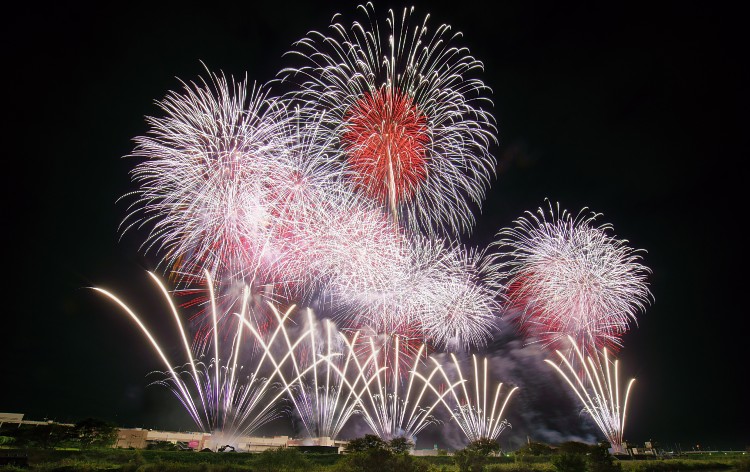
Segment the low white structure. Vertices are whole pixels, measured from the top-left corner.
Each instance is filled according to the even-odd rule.
[[[198,450],[206,448],[215,450],[227,444],[227,440],[219,436],[215,436],[209,433],[195,432],[180,432],[153,430],[138,428],[119,428],[118,433],[118,438],[114,448],[131,448],[142,449],[147,448],[149,443],[158,442],[169,442],[175,444],[180,444],[191,449]],[[288,447],[289,436],[278,436],[268,437],[242,436],[232,441],[232,445],[237,451],[248,452],[259,452],[269,449],[283,447]]]
[[[23,420],[24,414],[20,413],[0,413],[0,428],[5,424],[16,424],[20,427],[22,425],[41,425],[54,424],[72,427],[76,425],[69,423],[59,423],[52,420],[37,421],[33,420]]]

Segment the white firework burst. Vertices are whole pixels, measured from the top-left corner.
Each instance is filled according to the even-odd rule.
[[[288,116],[268,95],[267,87],[253,86],[249,91],[245,81],[236,82],[223,76],[211,74],[209,80],[202,79],[199,83],[183,83],[183,92],[171,92],[158,104],[165,116],[146,118],[150,128],[148,135],[135,138],[136,148],[131,155],[145,159],[132,170],[132,178],[139,186],[129,213],[123,223],[124,231],[134,226],[150,225],[150,232],[144,246],[162,252],[162,262],[166,267],[184,275],[188,282],[201,277],[206,269],[219,279],[252,277],[268,258],[269,226],[273,216],[269,209],[269,180],[279,168],[287,146],[283,129]]]
[[[327,286],[331,298],[338,309],[338,318],[346,328],[428,341],[437,345],[461,348],[483,345],[491,335],[494,324],[501,307],[498,292],[488,281],[488,267],[483,253],[467,249],[455,243],[423,237],[407,237],[393,233],[386,251],[371,253],[367,248],[376,246],[373,242],[382,240],[384,233],[368,232],[360,234],[364,239],[359,247],[365,249],[361,257],[349,250],[337,267],[350,269],[332,276]]]

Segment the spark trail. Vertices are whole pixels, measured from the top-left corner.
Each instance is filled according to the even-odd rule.
[[[569,341],[579,360],[582,368],[576,368],[562,352],[556,351],[564,368],[558,364],[549,360],[544,361],[550,365],[559,373],[584,405],[584,411],[588,413],[609,442],[615,452],[624,453],[623,438],[629,394],[636,379],[629,379],[624,394],[621,398],[618,365],[618,360],[611,361],[606,348],[594,356],[585,356],[573,338],[569,337]]]
[[[187,362],[178,367],[164,354],[164,350],[138,316],[122,301],[110,292],[100,288],[92,288],[118,304],[138,326],[158,354],[166,369],[163,373],[164,378],[153,383],[165,386],[171,390],[200,429],[231,443],[236,442],[239,437],[250,435],[261,426],[281,416],[277,405],[287,390],[325,358],[321,358],[299,372],[299,376],[287,377],[284,373],[285,364],[293,361],[294,348],[310,333],[305,331],[294,343],[286,339],[287,350],[282,349],[280,354],[273,354],[277,348],[275,341],[289,316],[290,310],[281,317],[273,306],[279,324],[267,342],[250,321],[246,311],[248,290],[243,298],[236,331],[232,337],[227,361],[222,363],[218,330],[215,298],[209,273],[205,274],[209,287],[213,327],[213,342],[203,348],[191,349],[184,326],[169,293],[157,276],[148,272],[167,301],[179,332]],[[254,366],[251,373],[243,375],[243,366],[240,360],[241,348],[248,340],[242,339],[245,327],[253,334],[249,341],[258,343],[261,347],[259,358],[253,360]],[[202,361],[211,349],[213,356],[208,362]]]
[[[451,394],[452,406],[445,401],[441,401],[450,413],[452,418],[470,442],[485,439],[496,440],[503,431],[512,425],[504,418],[504,413],[510,399],[518,387],[511,388],[504,398],[501,395],[503,383],[498,383],[493,397],[488,396],[488,359],[484,357],[483,370],[481,376],[476,355],[472,355],[474,372],[473,391],[470,393],[467,387],[468,379],[464,378],[459,362],[454,354],[450,354],[459,380],[452,387],[447,390]],[[450,385],[450,379],[444,369],[436,360],[432,359],[448,384]],[[460,390],[456,387],[460,385]]]

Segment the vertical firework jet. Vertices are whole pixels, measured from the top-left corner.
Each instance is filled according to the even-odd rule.
[[[640,263],[640,252],[629,247],[626,240],[620,240],[610,234],[612,229],[608,224],[596,225],[595,220],[599,215],[582,210],[576,217],[550,203],[548,210],[541,208],[535,213],[527,212],[525,216],[516,220],[514,227],[503,229],[498,234],[500,239],[495,243],[504,253],[495,257],[494,266],[499,273],[507,268],[510,277],[507,285],[508,309],[521,311],[521,327],[528,336],[552,348],[559,348],[568,336],[573,336],[584,351],[598,350],[606,346],[613,350],[621,346],[621,337],[628,330],[630,322],[635,322],[637,312],[643,311],[651,296],[645,279],[650,270]]]
[[[544,361],[550,365],[560,374],[583,404],[585,412],[589,414],[611,445],[615,452],[623,453],[623,435],[626,417],[627,405],[631,388],[635,381],[634,377],[628,382],[621,400],[618,365],[618,360],[611,361],[606,348],[599,354],[592,356],[585,356],[573,338],[569,337],[570,343],[582,367],[577,369],[562,352],[556,351],[561,363],[565,368],[549,360]]]
[[[222,362],[215,297],[213,293],[210,274],[206,273],[205,277],[209,282],[210,298],[213,324],[213,342],[205,349],[191,349],[182,322],[174,304],[165,287],[153,273],[148,272],[168,302],[179,331],[188,362],[177,368],[166,356],[164,351],[137,315],[123,302],[113,294],[100,288],[93,288],[118,304],[140,328],[158,354],[165,366],[164,378],[153,383],[168,387],[176,396],[201,431],[212,433],[221,443],[235,443],[240,436],[249,435],[263,425],[280,416],[277,406],[278,402],[293,385],[326,358],[320,358],[314,361],[305,369],[295,369],[296,376],[285,376],[286,363],[296,362],[294,351],[299,343],[312,334],[304,331],[296,341],[291,342],[284,327],[292,308],[282,316],[273,308],[278,324],[268,341],[251,323],[246,313],[248,292],[243,297],[241,311],[237,315],[240,320],[231,341],[227,362]],[[251,373],[242,375],[243,366],[239,360],[244,344],[249,341],[241,336],[245,327],[253,334],[249,342],[260,344],[260,358],[254,360],[254,367]],[[285,342],[280,348],[274,341],[283,330]],[[201,360],[212,354],[208,363]],[[277,384],[283,385],[284,389],[279,389]]]
[[[470,442],[485,439],[497,440],[499,436],[510,424],[503,416],[506,407],[511,397],[518,387],[512,387],[503,400],[501,397],[502,383],[498,383],[493,397],[488,397],[488,359],[484,358],[482,375],[480,374],[476,355],[472,356],[473,362],[474,378],[472,395],[466,385],[468,380],[464,378],[459,362],[454,354],[450,354],[459,380],[447,390],[452,400],[452,406],[442,399],[442,402],[454,420]],[[433,358],[432,360],[448,385],[452,384],[449,377],[442,366]],[[441,397],[446,396],[444,392]]]
[[[401,16],[390,10],[385,24],[379,22],[373,6],[369,3],[360,7],[365,21],[355,21],[348,27],[340,23],[330,25],[330,35],[313,31],[297,42],[290,54],[303,60],[303,66],[285,69],[279,74],[282,81],[298,83],[301,89],[288,93],[287,99],[305,108],[325,112],[326,124],[343,148],[351,183],[362,194],[380,203],[396,222],[416,230],[460,232],[470,229],[474,220],[470,204],[480,205],[497,163],[487,148],[495,139],[494,118],[483,107],[492,104],[485,95],[490,91],[475,75],[484,67],[466,49],[455,45],[461,33],[452,33],[449,25],[440,25],[432,32],[427,25],[429,14],[420,24],[412,19],[413,9],[404,9]]]

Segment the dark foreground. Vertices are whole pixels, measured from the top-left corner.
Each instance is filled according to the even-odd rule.
[[[23,449],[0,449],[0,471],[97,471],[112,470],[141,472],[150,471],[197,471],[208,472],[231,471],[252,471],[265,472],[286,471],[315,472],[356,470],[384,472],[394,467],[398,470],[409,470],[429,472],[458,472],[459,468],[451,456],[408,458],[403,464],[378,464],[378,458],[373,456],[371,464],[358,464],[356,469],[346,460],[346,456],[331,454],[303,454],[296,451],[271,451],[261,454],[229,453],[206,453],[187,451],[167,451],[100,449],[83,450]],[[729,455],[626,461],[620,462],[623,472],[712,471],[729,471],[750,472],[750,454],[742,455]],[[560,469],[560,464],[537,460],[530,462],[511,457],[489,458],[482,470],[486,472],[575,472]]]

